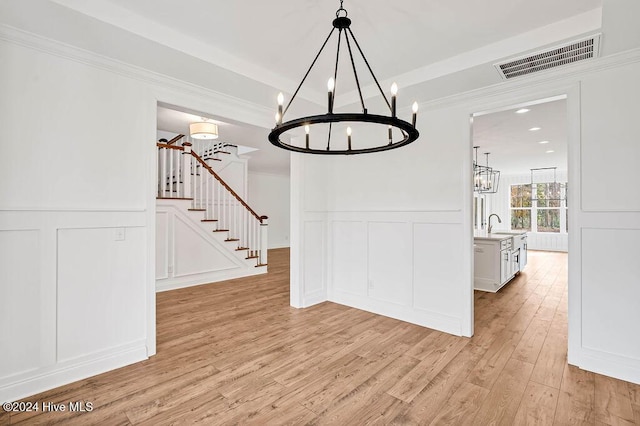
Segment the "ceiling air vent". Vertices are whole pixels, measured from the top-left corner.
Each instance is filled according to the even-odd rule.
[[[494,64],[503,79],[509,79],[520,76],[530,74],[549,69],[597,57],[599,52],[600,34],[596,34],[567,44],[513,59],[507,62]]]

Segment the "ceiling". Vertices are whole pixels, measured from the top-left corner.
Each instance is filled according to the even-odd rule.
[[[556,167],[560,170],[567,170],[567,128],[566,99],[556,99],[545,102],[537,102],[526,105],[522,105],[497,112],[475,116],[473,122],[473,140],[474,146],[479,146],[478,153],[478,163],[485,166],[486,157],[484,153],[489,152],[489,165],[497,169],[503,174],[528,174],[531,168],[537,168]],[[522,109],[530,110],[521,114],[515,112]],[[540,130],[530,130],[538,127]]]
[[[345,0],[344,6],[353,22],[352,29],[377,76],[386,89],[395,78],[401,88],[443,75],[516,54],[599,28],[601,23],[602,0],[538,0],[534,2],[519,0],[494,0],[487,2],[460,0],[405,0],[391,3],[385,0]],[[52,0],[57,3],[92,17],[225,68],[288,93],[293,92],[332,27],[331,23],[339,6],[338,0],[237,0],[233,1],[175,0]],[[324,102],[326,80],[332,72],[333,48],[320,58],[318,76],[310,76],[313,87],[301,95],[320,103]],[[362,72],[363,86],[372,86],[373,80]]]
[[[218,125],[219,141],[257,149],[243,155],[249,158],[249,169],[254,172],[277,174],[288,174],[290,153],[276,147],[267,142],[268,130],[263,128],[244,123],[240,123],[218,117],[206,116]],[[178,134],[189,135],[189,124],[194,122],[201,121],[202,115],[197,112],[183,109],[165,104],[159,104],[157,111],[157,129]]]
[[[404,0],[396,2],[381,0],[345,0],[344,6],[353,22],[351,27],[385,91],[393,80],[399,84],[399,106],[408,107],[415,98],[419,102],[450,95],[445,90],[465,91],[500,83],[501,78],[492,66],[495,62],[535,51],[601,29],[603,0],[492,0],[488,2],[461,0]],[[275,95],[282,90],[288,100],[331,29],[331,22],[339,5],[339,0],[240,0],[230,1],[180,0],[50,0],[55,4],[135,35],[249,79],[243,84],[221,88],[238,97],[249,91],[255,94],[256,103],[275,110]],[[490,163],[506,172],[566,163],[566,148],[561,148],[559,104],[534,107],[531,112],[520,117],[506,111],[476,118],[474,132],[483,151],[491,150]],[[229,117],[210,117],[227,124],[220,127],[221,140],[260,149],[251,153],[250,170],[288,174],[289,154],[274,147],[267,142],[268,129],[234,122]],[[316,66],[299,96],[315,108],[326,103],[326,81],[335,62],[335,47],[331,46]],[[199,118],[199,112],[181,110],[192,113],[191,117],[159,110],[158,127],[164,130],[185,133],[189,121]],[[360,61],[358,68],[365,99],[373,94],[373,81]],[[337,87],[336,106],[342,108],[357,101],[352,89],[341,96]],[[523,133],[522,128],[543,127],[539,132]],[[536,143],[537,138],[552,141],[545,147]],[[540,148],[554,149],[555,153],[540,155]],[[350,71],[348,62],[341,62],[341,72]],[[250,81],[264,85],[253,90]]]

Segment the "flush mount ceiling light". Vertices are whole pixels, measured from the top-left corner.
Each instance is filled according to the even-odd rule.
[[[530,110],[526,108],[522,108],[516,111],[515,112],[519,114],[522,114],[530,111]]]
[[[189,127],[190,131],[190,136],[195,139],[218,139],[218,128],[216,124],[203,117],[201,122],[190,123]]]
[[[542,129],[539,127],[533,127],[528,130],[530,131],[537,131]]]
[[[547,140],[543,140],[538,142],[540,144],[547,144],[550,142]]]
[[[278,94],[278,110],[276,114],[276,125],[269,134],[269,141],[277,147],[297,152],[313,154],[340,154],[345,155],[378,152],[402,147],[416,140],[419,136],[416,124],[418,105],[414,101],[412,123],[402,120],[396,116],[397,86],[395,82],[391,87],[391,102],[389,102],[350,27],[351,23],[347,12],[343,7],[343,0],[340,0],[340,6],[332,23],[333,27],[285,108],[283,93]],[[327,114],[309,116],[283,121],[285,115],[336,29],[338,29],[336,59],[333,74],[327,85],[328,95]],[[361,107],[361,112],[334,112],[341,43],[343,39],[346,45]],[[355,49],[359,53],[380,92],[382,99],[390,111],[390,115],[370,114],[366,107],[353,53]],[[364,132],[369,136],[358,139],[351,127],[359,124],[370,124],[377,125],[374,130],[380,137],[378,141],[369,137],[372,133]],[[295,130],[304,128],[304,144],[300,133],[299,143],[285,143],[280,136],[286,133],[290,137],[295,134]],[[345,135],[332,141],[332,129],[349,124],[346,130]],[[317,131],[328,124],[325,143],[324,131]],[[383,132],[376,127],[383,127]]]

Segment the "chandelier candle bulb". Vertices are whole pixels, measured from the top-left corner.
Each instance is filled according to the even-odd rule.
[[[396,117],[396,96],[398,91],[398,87],[396,83],[394,82],[391,86],[391,92],[392,96],[391,103],[391,107],[392,117]]]
[[[331,115],[333,112],[333,98],[335,86],[335,82],[334,78],[330,78],[328,81],[327,85],[328,91],[328,111]]]
[[[309,144],[310,134],[309,136],[310,131],[310,127],[309,125],[305,125],[304,127],[305,133],[305,143],[306,149],[309,149]]]
[[[278,124],[281,124],[282,120],[283,112],[284,96],[282,92],[280,92],[277,97],[278,109],[278,115],[280,119],[279,118]]]
[[[351,127],[347,127],[347,130],[348,150],[351,150],[351,139],[352,131]]]
[[[416,126],[418,107],[419,107],[417,102],[414,102],[412,106],[413,115],[412,116],[412,124],[415,129],[415,127]]]
[[[388,126],[388,134],[389,144],[391,144],[393,139],[392,138],[392,126]]]

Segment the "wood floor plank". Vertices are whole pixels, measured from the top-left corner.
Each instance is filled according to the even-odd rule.
[[[634,423],[634,415],[629,393],[629,389],[627,383],[616,379],[600,375],[595,375],[595,403],[596,421],[611,425],[620,424],[627,422]]]
[[[473,415],[478,409],[487,396],[489,391],[482,387],[467,382],[462,384],[442,408],[439,412],[435,419],[431,421],[430,425],[459,425],[472,424]]]
[[[270,262],[268,274],[157,294],[157,355],[145,361],[38,394],[26,399],[61,403],[78,400],[93,401],[95,408],[91,413],[0,413],[0,424],[124,425],[207,424],[330,424],[341,425],[380,424],[493,424],[547,423],[557,394],[554,424],[640,424],[640,386],[582,371],[566,365],[567,276],[565,253],[532,252],[527,268],[496,294],[475,292],[475,333],[471,339],[454,336],[326,301],[304,310],[289,307],[289,249],[278,249],[269,251]]]
[[[473,420],[474,425],[482,426],[491,424],[502,425],[513,425],[515,416],[523,396],[533,368],[532,364],[527,363],[514,359],[510,359],[506,364],[502,373],[483,402]]]
[[[547,335],[551,322],[552,321],[534,318],[531,322],[514,351],[512,357],[535,365]]]
[[[396,398],[405,402],[411,402],[428,384],[433,378],[437,376],[444,367],[468,344],[468,340],[454,336],[449,336],[450,338],[445,346],[435,347],[406,375],[387,391],[388,394]]]
[[[553,388],[530,381],[528,384],[514,420],[514,424],[539,425],[553,425],[560,390]]]
[[[593,425],[595,421],[595,374],[578,368],[574,366],[566,365],[563,375],[554,424],[559,425]]]
[[[400,413],[398,417],[394,419],[394,424],[417,424],[430,423],[438,414],[441,408],[464,383],[470,372],[486,351],[484,346],[471,343],[462,351],[432,380],[427,385],[413,400],[409,405],[405,412]]]
[[[554,317],[543,347],[541,350],[535,365],[531,380],[560,390],[562,378],[567,361],[567,341],[566,320],[562,320],[558,318]]]
[[[377,398],[392,386],[397,381],[406,375],[420,361],[412,357],[403,355],[394,359],[383,369],[377,372],[367,380],[361,384],[355,387],[347,393],[336,398],[332,404],[316,416],[313,422],[315,424],[339,424],[343,425],[359,423],[356,416],[360,411],[369,409],[370,401]]]

